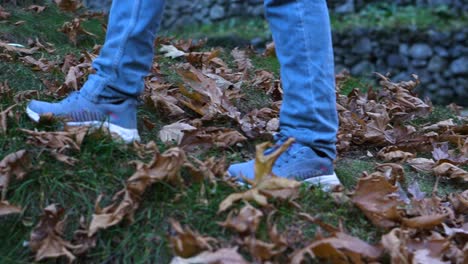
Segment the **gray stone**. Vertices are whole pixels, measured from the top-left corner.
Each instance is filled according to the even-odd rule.
[[[410,49],[408,44],[400,44],[399,47],[399,53],[404,56],[409,56],[410,52],[409,51]]]
[[[373,72],[373,66],[370,62],[366,61],[363,61],[359,63],[352,67],[351,72],[352,75],[355,76],[360,76],[369,74]]]
[[[410,52],[410,56],[415,59],[422,60],[430,58],[432,56],[433,52],[432,48],[428,45],[423,43],[418,43],[413,45],[412,45],[409,52]]]
[[[225,9],[220,5],[214,5],[210,10],[210,18],[213,20],[217,20],[222,19],[225,15]]]
[[[427,70],[431,72],[439,72],[443,70],[447,67],[447,61],[444,59],[438,56],[435,56],[431,58],[428,65]]]
[[[372,50],[372,43],[370,39],[366,37],[360,39],[359,40],[354,46],[351,51],[359,55],[372,53],[371,52]]]
[[[450,66],[450,70],[452,74],[457,75],[461,75],[468,76],[468,57],[462,57],[452,62]]]
[[[423,59],[414,59],[411,61],[411,65],[417,68],[422,68],[426,66],[427,64],[427,60]]]
[[[407,67],[408,63],[408,59],[406,57],[402,56],[399,54],[390,54],[387,58],[387,60],[386,61],[388,66],[394,68],[403,68]]]
[[[434,48],[434,52],[439,56],[443,58],[448,58],[449,56],[449,52],[443,47],[437,46]]]

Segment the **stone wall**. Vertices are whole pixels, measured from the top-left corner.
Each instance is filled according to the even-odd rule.
[[[195,1],[191,0],[176,0],[178,1],[167,0],[164,17],[162,24],[162,29],[167,29],[199,23],[207,23],[238,16],[263,16],[263,0],[199,0]],[[394,0],[390,1],[374,0],[327,0],[331,12],[340,13],[349,13],[358,11],[371,3],[384,3],[384,2],[402,5],[431,6],[431,7],[445,5],[454,13],[468,12],[468,0]],[[93,10],[99,10],[108,11],[110,4],[113,0],[83,0],[84,5]]]
[[[462,105],[468,105],[468,29],[449,32],[423,31],[411,29],[396,29],[391,31],[375,29],[356,29],[346,32],[334,32],[333,36],[337,71],[344,68],[349,69],[354,76],[369,75],[374,71],[392,74],[394,80],[408,79],[411,73],[419,74],[422,84],[419,91],[422,96],[428,96],[436,103],[442,104],[454,101]],[[166,29],[186,25],[198,23],[207,23],[235,16],[263,16],[263,0],[178,0],[176,1],[166,1],[166,7],[162,27]],[[331,12],[339,13],[356,12],[370,3],[379,3],[386,2],[400,5],[435,6],[445,5],[454,12],[468,12],[468,0],[396,0],[392,1],[370,0],[327,0]],[[106,9],[112,0],[84,0],[85,4],[92,9]],[[249,42],[262,46],[266,40],[257,40]]]
[[[420,95],[430,97],[434,103],[444,104],[454,101],[459,104],[468,106],[468,48],[467,44],[468,34],[468,28],[452,32],[422,31],[411,29],[400,29],[392,31],[373,29],[357,29],[347,32],[333,32],[336,71],[347,68],[355,76],[364,76],[371,77],[371,72],[390,73],[393,80],[409,80],[410,74],[415,73],[420,77],[421,83],[418,91]]]

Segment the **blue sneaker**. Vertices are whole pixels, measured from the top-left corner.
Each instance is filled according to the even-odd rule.
[[[317,155],[316,152],[309,147],[296,142],[291,145],[288,150],[281,154],[274,164],[272,170],[273,173],[277,176],[304,182],[322,187],[325,190],[330,190],[331,187],[341,184],[340,181],[334,171],[333,162],[328,158]],[[228,174],[232,177],[237,178],[239,183],[243,184],[242,176],[250,180],[255,179],[254,168],[255,160],[251,160],[246,162],[231,165],[228,169]],[[285,139],[280,139],[275,146],[267,150],[265,154],[270,153],[276,149],[283,143],[285,142]]]
[[[140,139],[136,125],[136,110],[137,106],[136,101],[132,99],[128,99],[118,103],[101,103],[97,104],[92,102],[81,96],[79,92],[74,92],[60,102],[54,103],[32,100],[28,105],[26,109],[26,113],[33,121],[38,122],[41,115],[51,114],[55,117],[64,119],[67,125],[72,126],[81,126],[104,127],[108,129],[110,133],[114,133],[121,137],[125,143],[130,143],[134,141],[139,141]]]

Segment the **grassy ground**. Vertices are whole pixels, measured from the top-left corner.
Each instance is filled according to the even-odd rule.
[[[128,163],[139,158],[130,147],[115,143],[108,137],[86,138],[81,150],[71,154],[80,161],[72,167],[57,161],[41,149],[26,144],[26,136],[20,129],[35,129],[34,125],[23,112],[25,105],[21,104],[16,109],[19,114],[18,122],[9,121],[7,134],[0,135],[0,159],[17,150],[26,149],[32,153],[34,168],[23,182],[14,181],[9,190],[9,201],[24,208],[24,214],[0,218],[0,263],[30,263],[33,259],[30,250],[22,244],[28,240],[32,227],[37,223],[43,208],[52,203],[59,203],[65,208],[68,221],[65,237],[70,237],[81,215],[90,216],[94,210],[94,202],[100,193],[110,195],[120,189],[135,169]],[[134,225],[123,224],[100,233],[96,247],[86,257],[79,259],[79,263],[167,263],[172,255],[168,245],[169,218],[177,219],[203,234],[218,237],[227,237],[230,233],[215,223],[225,220],[226,214],[216,214],[220,202],[234,190],[230,187],[221,184],[216,188],[194,184],[181,190],[166,184],[158,184],[145,194],[144,201],[136,215]],[[49,8],[41,15],[15,9],[12,20],[26,20],[24,25],[16,26],[6,23],[0,23],[0,39],[12,42],[23,43],[30,37],[53,43],[58,48],[54,56],[60,57],[69,52],[77,53],[82,49],[90,49],[94,44],[102,41],[102,34],[99,30],[101,21],[94,20],[85,24],[85,28],[100,36],[97,40],[86,36],[77,47],[70,44],[65,36],[56,30],[69,17]],[[304,211],[313,215],[319,214],[324,221],[336,225],[341,220],[351,234],[371,242],[378,240],[382,231],[375,228],[358,209],[334,203],[328,195],[320,190],[303,188],[298,203],[302,205]],[[43,90],[42,78],[50,78],[62,82],[64,76],[57,74],[53,75],[36,72],[20,63],[14,63],[0,60],[0,83],[6,80],[15,92],[33,89]],[[346,188],[352,189],[362,171],[371,171],[378,161],[361,151],[346,153],[336,162],[336,171]],[[279,205],[278,216],[281,231],[292,222],[311,239],[315,232],[316,226],[299,219],[293,208]],[[151,130],[139,123],[143,142],[157,141],[162,150],[164,146],[158,141],[157,134],[158,128],[171,122],[143,106],[139,111],[140,118],[147,117],[156,123],[156,127]],[[224,153],[214,148],[198,155],[202,156],[227,156],[229,161],[240,160],[251,155],[255,142],[249,142],[241,148],[233,148]],[[249,108],[265,106],[270,102],[263,93],[246,87],[245,91],[250,99],[246,103]],[[434,181],[433,176],[414,173],[407,169],[408,181],[417,180],[425,191],[431,191]],[[279,66],[275,59],[266,59],[258,55],[252,59],[256,67],[271,71],[278,75]],[[451,117],[449,112],[437,110],[434,114],[421,122],[433,122]],[[460,190],[466,186],[458,186],[448,181],[441,181],[438,188],[442,192]],[[344,94],[364,82],[353,78],[343,88]],[[171,63],[160,57],[162,70],[171,78]],[[0,110],[13,104],[13,97],[2,97]],[[55,125],[37,127],[41,130],[55,130]],[[35,23],[40,15],[41,22]],[[376,150],[368,149],[375,154]],[[213,34],[221,33],[215,30]]]

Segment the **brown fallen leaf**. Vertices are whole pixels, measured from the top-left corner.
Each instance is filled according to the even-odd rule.
[[[60,10],[67,12],[74,12],[78,10],[82,5],[80,0],[54,0],[55,4],[56,3]]]
[[[383,251],[379,248],[371,245],[355,237],[353,237],[342,232],[338,232],[327,238],[318,238],[308,246],[293,253],[290,259],[290,264],[299,264],[304,263],[307,255],[315,259],[324,260],[331,263],[368,263],[378,259],[381,255]]]
[[[38,48],[36,47],[29,49],[21,47],[18,47],[2,41],[0,39],[0,48],[7,52],[7,53],[20,54],[24,54],[31,55],[37,52]]]
[[[70,243],[62,238],[64,228],[65,220],[60,220],[64,213],[64,209],[55,204],[52,204],[45,208],[39,223],[36,226],[31,233],[29,244],[31,251],[35,253],[35,261],[40,261],[49,258],[56,258],[64,256],[71,262],[75,260],[75,256],[70,252],[75,247]]]
[[[13,108],[17,106],[17,104],[13,104],[15,105],[10,106],[4,110],[0,109],[0,134],[6,134],[7,132],[8,127],[7,126],[7,118],[10,114],[13,109]]]
[[[223,248],[218,250],[214,252],[210,252],[206,251],[199,254],[190,258],[175,257],[171,260],[170,264],[192,264],[196,263],[213,264],[249,264],[237,251],[237,246],[232,248]]]
[[[264,214],[259,210],[255,208],[248,203],[246,203],[244,207],[241,209],[237,215],[234,215],[234,211],[231,211],[224,222],[218,224],[226,228],[230,228],[239,233],[243,235],[255,234],[262,218]]]
[[[17,214],[21,213],[22,209],[19,207],[12,205],[9,204],[8,201],[1,200],[0,203],[0,217],[12,214]]]
[[[47,132],[35,131],[24,129],[20,130],[28,135],[27,143],[39,147],[44,147],[48,149],[56,151],[58,153],[63,153],[67,150],[73,150],[80,151],[80,147],[82,143],[84,138],[88,132],[89,128],[85,127],[66,127],[66,131]]]
[[[273,197],[283,200],[292,200],[297,197],[299,187],[301,183],[297,181],[276,176],[272,172],[272,167],[277,158],[292,145],[294,141],[293,137],[289,139],[270,153],[266,155],[265,154],[266,149],[270,147],[271,143],[263,143],[256,146],[255,171],[255,177],[253,181],[246,179],[246,182],[252,186],[252,188],[242,193],[234,193],[225,198],[220,204],[218,209],[218,213],[225,211],[235,203],[240,200],[257,202],[260,206],[268,206],[268,199]]]
[[[231,55],[233,56],[235,62],[236,62],[238,70],[244,73],[244,76],[246,76],[247,72],[253,68],[253,65],[250,58],[248,56],[246,51],[244,50],[240,50],[237,48],[236,48],[231,51]]]
[[[413,153],[406,152],[399,149],[395,146],[390,146],[382,149],[377,153],[377,157],[384,160],[384,161],[395,162],[405,162],[405,161],[414,157]]]
[[[81,25],[81,23],[85,21],[83,18],[74,18],[73,20],[69,22],[65,22],[60,29],[60,31],[66,34],[70,41],[71,42],[75,45],[77,45],[77,39],[80,34],[83,34],[94,37],[98,37],[96,35],[84,29]]]
[[[167,125],[165,125],[159,132],[159,137],[162,142],[167,143],[176,143],[178,146],[181,142],[184,136],[184,132],[196,130],[197,128],[186,123],[180,121]]]
[[[433,215],[426,215],[410,218],[402,218],[402,224],[407,227],[421,229],[432,229],[437,226],[443,223],[444,221],[447,217],[447,215],[444,215],[437,214]]]
[[[435,164],[434,160],[425,158],[414,158],[407,160],[407,162],[411,167],[417,171],[426,172],[431,172]]]
[[[175,255],[185,258],[191,257],[204,251],[205,249],[210,251],[214,248],[209,244],[217,241],[212,238],[208,237],[204,237],[193,231],[188,227],[184,229],[180,224],[180,223],[173,219],[169,219],[173,230],[171,235],[169,239],[172,249]]]
[[[152,161],[148,164],[140,162],[134,162],[136,165],[136,172],[127,180],[125,188],[115,194],[113,198],[113,203],[103,209],[99,206],[102,196],[98,197],[95,204],[95,211],[88,229],[88,236],[93,236],[101,229],[106,229],[119,223],[126,219],[130,222],[134,221],[134,214],[139,207],[143,194],[149,186],[160,181],[165,181],[172,184],[182,184],[183,181],[180,175],[180,169],[186,161],[185,153],[180,148],[173,148],[166,151],[162,154],[156,153]]]
[[[466,182],[468,181],[468,172],[450,163],[445,162],[433,168],[433,171],[436,176],[443,176],[447,177],[451,179],[458,179],[463,181]]]
[[[31,11],[38,13],[39,13],[43,12],[46,8],[46,6],[36,5],[30,5],[30,6],[26,8],[26,10]]]
[[[25,176],[31,166],[31,163],[28,154],[26,150],[20,150],[10,154],[4,157],[0,162],[0,187],[2,191],[1,195],[0,200],[6,200],[6,195],[8,190],[8,186],[11,180],[14,175],[17,180],[22,180]]]
[[[9,18],[11,15],[10,13],[5,10],[1,5],[0,7],[0,20],[4,20]]]
[[[352,201],[372,222],[376,226],[384,228],[388,228],[397,225],[401,217],[400,213],[398,211],[398,206],[403,205],[402,201],[398,200],[397,192],[398,188],[390,183],[381,173],[373,173],[369,175],[364,173],[358,181],[355,192],[352,196]]]
[[[218,127],[201,127],[194,130],[189,130],[185,132],[179,144],[184,150],[191,151],[204,149],[208,149],[214,146],[221,148],[225,148],[233,146],[246,140],[244,136],[234,129]]]

